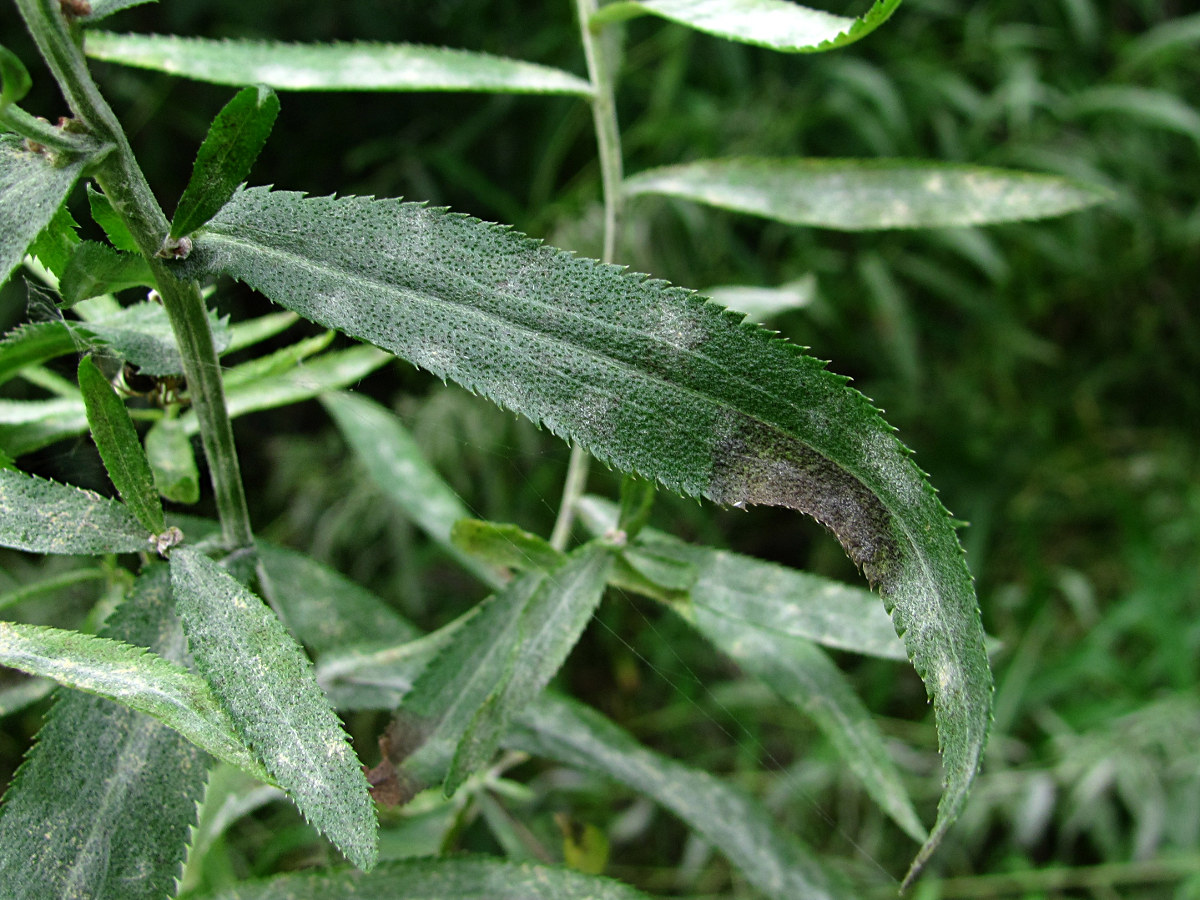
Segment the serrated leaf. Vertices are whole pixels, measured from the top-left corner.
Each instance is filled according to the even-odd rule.
[[[323,44],[295,44],[241,40],[221,41],[160,35],[141,35],[94,32],[89,35],[85,50],[92,58],[165,72],[206,82],[236,86],[261,83],[277,90],[462,91],[591,95],[590,83],[567,72],[535,64],[468,51],[409,44],[355,43]]]
[[[81,397],[31,401],[16,401],[0,400],[0,448],[13,457],[19,457],[65,438],[84,434],[87,430],[86,414]]]
[[[799,349],[686,291],[550,248],[504,228],[414,204],[358,198],[304,198],[298,194],[257,189],[238,193],[197,237],[191,256],[178,265],[187,278],[206,273],[232,275],[307,318],[376,344],[547,426],[620,470],[660,481],[670,489],[732,505],[756,503],[785,506],[807,513],[831,528],[851,558],[878,587],[933,702],[948,777],[937,824],[917,863],[923,863],[961,808],[981,759],[989,723],[991,683],[974,589],[952,521],[923,474],[868,400]]]
[[[152,716],[206,751],[270,783],[270,776],[241,740],[230,719],[204,681],[179,664],[125,642],[51,627],[0,622],[0,664],[28,673],[48,677],[65,686],[82,690]]]
[[[244,181],[269,136],[280,108],[278,97],[270,88],[260,85],[244,88],[226,104],[214,119],[200,148],[190,178],[171,222],[170,237],[176,239],[188,235],[207,221],[226,203],[238,185]]]
[[[376,821],[365,778],[341,727],[313,678],[312,666],[280,622],[261,600],[203,554],[184,546],[171,551],[171,571],[177,606],[196,665],[232,718],[237,731],[261,758],[266,768],[311,823],[325,833],[357,867],[369,870],[376,858]]]
[[[517,863],[488,858],[459,856],[445,859],[396,861],[383,863],[370,873],[345,872],[292,874],[258,882],[245,882],[215,896],[210,900],[334,900],[345,897],[384,898],[391,900],[432,900],[437,897],[458,900],[651,900],[648,896],[617,881],[560,868],[527,863]]]
[[[94,554],[144,551],[150,549],[150,534],[122,504],[82,489],[45,480],[16,471],[4,470],[0,472],[0,545],[31,552],[54,554]]]
[[[498,587],[505,583],[504,573],[457,547],[451,539],[451,531],[455,522],[470,515],[459,497],[424,458],[414,439],[396,416],[374,401],[356,394],[340,393],[322,398],[322,403],[375,484],[400,509],[469,570],[490,586]]]
[[[538,535],[528,532],[516,525],[465,518],[455,522],[451,528],[450,539],[456,547],[466,553],[495,567],[527,570],[548,571],[558,566],[563,561],[563,554]]]
[[[160,304],[147,301],[128,306],[102,318],[86,322],[69,322],[65,323],[85,346],[91,346],[97,341],[114,354],[136,366],[141,374],[156,376],[178,375],[182,373],[182,363],[168,316]],[[228,320],[209,310],[209,323],[215,349],[218,355],[224,352],[230,340]]]
[[[57,165],[46,155],[28,150],[22,139],[12,134],[0,134],[0,284],[6,282],[13,271],[21,262],[28,248],[52,220],[78,178],[87,159],[81,157]]]
[[[633,737],[594,711],[574,701],[547,693],[524,710],[506,739],[504,745],[610,777],[654,799],[675,814],[728,857],[755,888],[774,900],[821,900],[853,897],[839,877],[821,862],[817,854],[772,820],[767,811],[755,800],[705,772],[678,763],[642,747]]]
[[[34,256],[56,277],[61,278],[75,251],[81,240],[78,231],[78,227],[65,201],[26,252]]]
[[[102,228],[112,245],[118,250],[134,253],[140,253],[140,249],[127,226],[113,207],[108,197],[89,182],[86,190],[92,219]]]
[[[41,363],[59,356],[74,352],[75,346],[68,331],[59,321],[24,323],[0,339],[0,385],[9,380],[24,367]]]
[[[0,44],[0,111],[12,103],[18,103],[28,92],[32,85],[32,81],[27,69],[19,58],[5,47]]]
[[[143,526],[153,534],[160,534],[167,528],[151,468],[125,405],[89,356],[83,356],[78,367],[78,378],[93,438],[109,476],[127,506]]]
[[[885,22],[900,4],[900,0],[877,0],[867,13],[857,19],[847,18],[812,9],[784,0],[628,0],[619,0],[603,7],[589,19],[593,27],[647,14],[657,16],[724,39],[762,46],[785,52],[820,52],[844,46],[865,37]]]
[[[209,759],[199,748],[149,717],[86,694],[62,691],[0,807],[0,883],[9,898],[86,897],[95,900],[155,900],[173,894],[198,801],[203,794]],[[183,660],[184,641],[172,608],[166,567],[158,567],[141,577],[130,595],[109,617],[102,632],[104,638],[147,645],[165,656]],[[143,659],[166,659],[145,654]]]
[[[161,495],[171,501],[186,504],[197,504],[200,495],[199,474],[191,441],[177,419],[163,418],[154,424],[145,436],[145,453],[153,475],[154,486]]]
[[[1105,190],[1057,176],[950,163],[902,160],[856,160],[738,158],[704,161],[647,170],[625,180],[627,195],[656,194],[680,198],[792,224],[850,231],[980,225],[1057,216],[1105,201],[1111,195]]]

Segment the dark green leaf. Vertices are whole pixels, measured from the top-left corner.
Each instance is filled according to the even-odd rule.
[[[0,112],[11,103],[17,103],[26,95],[32,84],[29,73],[19,58],[5,47],[0,44]]]
[[[3,470],[0,474],[0,545],[38,553],[61,554],[94,554],[145,551],[151,549],[151,535],[122,504],[81,489],[44,480],[15,471]]]
[[[648,521],[655,497],[655,490],[652,483],[626,475],[622,481],[620,495],[620,508],[616,528],[623,533],[625,540],[634,540]]]
[[[12,134],[0,134],[0,284],[4,283],[22,260],[28,248],[51,221],[75,183],[87,159],[81,157],[57,166],[46,154],[27,150],[22,139]]]
[[[506,739],[504,745],[607,776],[649,796],[681,818],[738,866],[748,881],[772,900],[823,900],[853,896],[837,876],[810,849],[777,824],[757,801],[706,773],[675,762],[644,748],[632,736],[584,705],[546,693],[518,716],[517,724]]]
[[[111,293],[133,287],[154,287],[154,280],[145,258],[138,254],[121,252],[98,242],[84,241],[75,250],[70,261],[63,272],[60,285],[63,307],[69,307],[79,302],[102,294]]]
[[[81,241],[78,232],[78,227],[65,202],[55,214],[51,221],[43,230],[27,251],[36,258],[56,277],[61,278]]]
[[[386,862],[369,874],[347,872],[294,874],[259,882],[247,882],[214,896],[210,900],[337,900],[354,897],[364,900],[549,900],[651,900],[647,895],[613,880],[554,867],[481,858],[455,857],[446,859]]]
[[[75,352],[76,347],[67,328],[61,322],[48,321],[24,324],[5,335],[0,342],[0,384],[6,382],[26,366],[38,364],[59,356]]]
[[[139,253],[140,250],[135,240],[105,194],[98,190],[89,182],[87,186],[87,194],[91,214],[95,222],[100,225],[111,243],[116,249],[132,253]]]
[[[89,356],[83,356],[78,367],[78,377],[92,435],[109,476],[125,503],[145,528],[155,535],[162,533],[166,527],[161,503],[155,486],[153,473],[125,405]]]
[[[933,700],[948,777],[936,828],[919,858],[922,863],[962,807],[981,760],[989,723],[991,683],[974,589],[952,521],[920,470],[869,401],[798,348],[683,290],[549,248],[504,228],[420,205],[360,198],[318,198],[257,189],[240,193],[199,233],[191,256],[179,266],[184,275],[230,274],[311,320],[377,344],[539,422],[623,471],[658,480],[671,489],[730,505],[771,504],[806,512],[829,527],[878,589]]]
[[[171,553],[172,586],[196,664],[230,714],[239,733],[253,747],[279,785],[283,787],[309,821],[326,834],[357,867],[369,870],[376,858],[376,821],[365,778],[343,731],[313,677],[312,665],[276,617],[258,598],[206,556],[185,546]]]
[[[170,236],[176,239],[189,234],[207,222],[227,201],[239,184],[244,181],[269,136],[280,108],[279,100],[270,88],[259,86],[244,88],[221,110],[211,124],[207,135],[199,150],[189,182],[181,198],[171,223]]]
[[[0,810],[0,884],[5,898],[86,898],[96,900],[156,900],[173,894],[199,798],[203,795],[208,763],[206,755],[182,737],[149,717],[97,697],[62,690],[31,751],[18,772]],[[166,567],[158,567],[140,578],[130,597],[110,616],[101,634],[106,638],[148,646],[165,657],[182,663],[185,643],[173,612]]]
[[[163,418],[154,424],[145,436],[145,452],[153,474],[154,485],[162,496],[171,501],[186,504],[197,504],[200,495],[199,474],[191,441],[178,419]]]
[[[353,43],[341,44],[292,44],[238,40],[219,41],[159,35],[91,33],[85,51],[94,58],[166,72],[208,82],[231,85],[264,84],[278,90],[467,91],[591,95],[591,86],[585,79],[557,69],[480,53],[408,44]]]
[[[645,14],[651,14],[729,40],[757,45],[784,52],[818,52],[841,47],[865,37],[886,21],[900,4],[900,0],[878,0],[861,18],[851,19],[812,9],[784,0],[618,0],[602,7],[590,20],[593,27]]]
[[[677,197],[793,224],[853,231],[867,230],[981,225],[1062,215],[1107,200],[1110,196],[1106,190],[1055,176],[948,163],[901,160],[849,160],[740,158],[702,161],[640,172],[625,181],[628,195],[655,194]]]

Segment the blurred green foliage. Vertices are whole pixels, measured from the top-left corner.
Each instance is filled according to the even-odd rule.
[[[922,157],[1058,172],[1111,187],[1116,201],[1063,219],[985,229],[851,235],[798,229],[664,199],[640,198],[631,204],[620,261],[687,286],[781,284],[815,273],[817,297],[772,324],[855,380],[888,414],[959,518],[989,632],[999,638],[995,731],[980,784],[939,865],[955,879],[921,885],[918,896],[1197,897],[1200,856],[1200,304],[1200,19],[1175,0],[910,0],[876,35],[836,55],[787,56],[727,43],[646,18],[629,22],[619,98],[627,170],[734,154]],[[276,130],[256,167],[255,181],[306,191],[404,195],[506,223],[588,255],[599,255],[601,216],[591,117],[574,99],[462,95],[310,95],[295,103],[285,93]],[[574,690],[658,748],[715,771],[768,778],[767,794],[786,822],[813,843],[855,859],[869,877],[903,868],[911,849],[836,766],[836,757],[795,713],[744,683],[670,615],[638,603],[604,605],[565,673]],[[479,590],[342,463],[347,452],[315,403],[238,422],[245,469],[268,474],[249,484],[256,527],[269,539],[299,544],[436,625],[476,602]],[[570,5],[495,1],[174,0],[122,12],[113,28],[188,35],[427,42],[495,52],[583,72]],[[436,466],[481,518],[498,517],[546,534],[557,504],[567,448],[523,421],[398,364],[358,388],[396,406]],[[649,890],[728,894],[726,864],[693,842],[682,851],[690,883],[676,883],[683,829],[660,812],[587,781],[546,782],[536,810],[552,845],[555,801],[612,826],[614,859]],[[96,70],[168,212],[226,90],[97,63]],[[709,510],[661,496],[654,523],[684,535],[843,578],[855,577],[834,541],[790,514]],[[932,721],[909,727],[925,704],[919,680],[885,663],[853,661],[858,688],[909,747],[909,770],[925,774],[937,765]],[[248,820],[227,850],[230,869],[263,872],[311,861],[310,835],[290,809],[272,808],[262,821]],[[52,119],[62,112],[50,79],[38,70],[28,108]],[[0,740],[0,779],[20,761],[20,727]],[[0,296],[2,327],[20,318],[24,297]],[[1059,887],[1039,871],[1051,866],[1077,872]],[[600,471],[593,486],[615,497],[616,479]],[[7,30],[2,41],[26,60],[36,58]],[[1085,875],[1103,863],[1107,894]],[[461,846],[486,840],[464,823]],[[368,736],[378,724],[366,717],[350,726]]]

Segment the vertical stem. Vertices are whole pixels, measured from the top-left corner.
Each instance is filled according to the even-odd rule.
[[[57,0],[16,0],[19,10],[78,121],[95,137],[113,146],[91,172],[137,242],[152,271],[180,351],[190,398],[198,417],[203,445],[209,464],[225,543],[232,549],[252,546],[253,536],[218,363],[206,309],[198,285],[177,279],[169,264],[156,256],[170,227],[134,157],[123,129],[92,79],[85,60]]]
[[[623,163],[615,100],[615,71],[618,55],[620,33],[611,26],[597,35],[588,24],[598,8],[597,0],[576,0],[577,17],[592,90],[591,102],[601,175],[604,209],[603,262],[614,263],[623,205]],[[576,501],[585,493],[590,457],[579,445],[573,445],[566,479],[557,518],[549,541],[558,550],[565,550],[574,521]]]

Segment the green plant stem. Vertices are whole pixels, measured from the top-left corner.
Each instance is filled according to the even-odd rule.
[[[620,32],[610,28],[598,33],[593,32],[590,23],[598,8],[596,0],[576,0],[577,17],[592,89],[591,104],[597,141],[605,216],[602,259],[605,263],[614,263],[623,205],[623,161],[615,101],[615,66]],[[586,490],[590,456],[575,444],[572,451],[557,518],[550,539],[551,546],[561,551],[566,548],[574,521],[576,503]]]
[[[17,6],[79,123],[94,137],[114,148],[96,164],[91,173],[131,232],[151,269],[180,350],[191,403],[197,412],[203,445],[209,464],[225,544],[230,550],[252,546],[253,535],[218,363],[204,302],[197,284],[176,279],[168,262],[156,257],[170,226],[136,161],[123,129],[92,79],[82,53],[56,0],[16,0]]]

